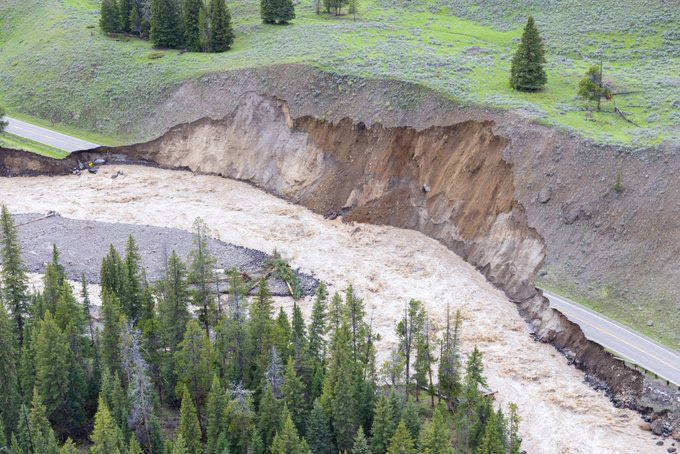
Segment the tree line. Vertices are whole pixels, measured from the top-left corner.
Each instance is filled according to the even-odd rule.
[[[157,48],[181,48],[194,52],[223,52],[229,49],[233,43],[234,39],[230,13],[225,0],[213,0],[209,2],[202,0],[102,0],[100,12],[100,28],[106,33],[128,33],[143,39],[149,39]]]
[[[186,263],[174,251],[168,256],[164,277],[154,284],[147,282],[136,242],[130,235],[123,256],[112,245],[101,265],[101,306],[97,311],[91,302],[86,279],[82,278],[79,299],[68,280],[56,246],[44,274],[42,291],[29,291],[15,224],[4,206],[0,218],[1,295],[0,314],[0,449],[15,454],[64,454],[77,452],[76,443],[88,445],[93,454],[154,453],[184,454],[267,453],[362,454],[431,453],[520,453],[517,408],[510,404],[507,415],[495,408],[486,388],[481,352],[474,347],[463,368],[460,341],[462,319],[459,312],[448,322],[443,337],[438,340],[431,332],[429,318],[421,301],[409,301],[396,328],[400,343],[383,365],[377,367],[375,343],[379,338],[365,312],[364,304],[351,287],[330,297],[323,281],[317,288],[310,317],[306,322],[295,299],[291,317],[281,308],[277,312],[265,277],[253,281],[235,269],[225,272],[227,299],[217,298],[215,260],[207,246],[208,228],[200,219],[194,223],[194,246]]]

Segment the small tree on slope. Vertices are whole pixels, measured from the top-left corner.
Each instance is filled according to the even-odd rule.
[[[515,54],[512,61],[511,70],[510,84],[513,89],[520,91],[538,91],[547,83],[547,77],[543,65],[545,63],[544,50],[542,40],[531,16],[530,16],[524,29],[520,45]]]

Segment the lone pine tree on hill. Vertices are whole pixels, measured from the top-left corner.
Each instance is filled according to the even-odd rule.
[[[294,6],[291,0],[261,0],[260,9],[261,16],[263,23],[270,24],[286,24],[291,20],[295,18]]]
[[[533,17],[530,16],[524,29],[520,45],[512,59],[510,84],[513,89],[520,91],[538,91],[547,83],[547,77],[543,65],[545,62],[544,50],[542,40],[534,23]]]

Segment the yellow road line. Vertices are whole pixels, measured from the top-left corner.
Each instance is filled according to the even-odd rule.
[[[620,341],[638,351],[643,353],[648,356],[655,359],[661,363],[674,370],[680,372],[680,368],[673,364],[670,364],[664,360],[660,358],[654,354],[647,351],[608,331],[593,324],[589,321],[581,318],[577,316],[572,313],[569,313],[560,309],[556,309],[563,313],[567,316],[572,318],[582,323],[584,323],[595,329]]]

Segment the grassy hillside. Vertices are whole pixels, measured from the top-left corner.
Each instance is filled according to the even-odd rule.
[[[237,35],[234,48],[225,54],[200,54],[153,50],[148,42],[130,38],[108,38],[98,30],[98,0],[4,0],[0,5],[0,100],[10,113],[22,113],[110,136],[115,143],[130,136],[145,106],[152,105],[169,89],[187,79],[207,73],[278,63],[303,62],[337,73],[375,78],[395,78],[429,86],[461,102],[515,109],[542,121],[606,143],[647,146],[671,140],[680,142],[680,108],[672,105],[680,99],[680,30],[680,10],[674,2],[627,0],[520,0],[513,2],[493,0],[361,0],[359,18],[314,15],[312,0],[303,0],[297,7],[297,19],[287,27],[260,24],[258,0],[229,1]],[[533,95],[510,91],[508,81],[509,63],[527,14],[533,14],[546,43],[549,83],[544,91]],[[617,98],[617,103],[640,127],[634,127],[611,113],[590,114],[581,110],[582,103],[575,98],[576,86],[585,69],[599,59],[599,47],[605,46],[605,79],[613,81],[619,91],[636,92]],[[613,106],[605,102],[605,108],[611,111]]]

